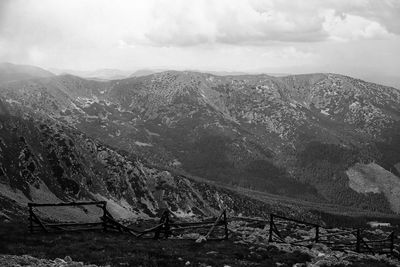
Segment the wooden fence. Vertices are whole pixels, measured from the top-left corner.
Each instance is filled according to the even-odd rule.
[[[58,207],[73,206],[71,207],[93,205],[99,207],[103,212],[102,219],[105,215],[106,211],[106,201],[99,201],[95,202],[80,202],[58,203],[53,204],[49,203],[42,204],[36,203],[28,203],[29,215],[29,228],[31,233],[40,230],[45,232],[58,231],[73,231],[92,230],[101,229],[105,227],[104,222],[91,222],[87,223],[65,222],[56,222],[52,223],[44,222],[35,212],[35,208],[44,207]]]
[[[57,231],[81,231],[92,230],[115,231],[126,233],[138,238],[143,238],[148,237],[156,239],[164,238],[167,239],[189,231],[198,230],[204,231],[203,240],[217,240],[228,239],[229,235],[228,220],[226,210],[224,210],[215,218],[210,218],[206,220],[194,222],[184,222],[174,221],[172,214],[169,210],[163,212],[158,223],[154,226],[144,230],[138,230],[123,225],[113,218],[107,209],[107,205],[106,201],[99,201],[95,202],[77,202],[50,204],[29,203],[29,227],[31,234],[37,230],[46,232]],[[240,217],[233,217],[229,220],[237,220],[250,221],[265,225],[269,225],[269,231],[268,242],[282,242],[297,245],[306,245],[312,243],[323,243],[335,250],[352,250],[365,253],[399,255],[398,250],[400,249],[395,242],[395,233],[391,232],[388,236],[382,239],[371,239],[367,232],[360,229],[353,229],[322,234],[320,232],[321,226],[317,224],[273,214],[271,212],[269,220]],[[80,206],[86,205],[94,205],[98,207],[102,210],[102,214],[99,218],[99,222],[82,223],[70,222],[56,222],[50,223],[42,221],[35,212],[35,208],[43,207]],[[305,226],[310,229],[314,229],[314,236],[305,239],[285,241],[285,239],[297,226]],[[222,227],[223,237],[212,238],[211,236],[217,227]],[[289,232],[285,237],[283,231]],[[293,225],[288,227],[287,221]],[[286,227],[282,230],[282,223]]]
[[[395,233],[391,232],[388,236],[382,239],[378,239],[370,240],[362,229],[354,229],[342,231],[323,234],[320,233],[321,226],[317,224],[273,214],[270,214],[269,220],[263,219],[257,219],[242,217],[234,217],[233,220],[237,220],[250,221],[266,225],[269,225],[269,229],[268,242],[275,242],[288,243],[294,245],[307,245],[311,243],[322,243],[334,250],[352,250],[361,253],[384,254],[399,256],[397,248],[399,246],[395,244]],[[308,238],[292,241],[286,241],[285,237],[282,233],[282,230],[291,232],[295,226],[289,227],[285,227],[285,229],[279,229],[279,225],[276,221],[284,221],[293,223],[298,226],[307,226],[310,230],[314,228],[314,235]],[[347,239],[342,237],[347,235]],[[290,237],[290,234],[286,235]]]
[[[208,230],[204,236],[204,240],[228,239],[229,232],[228,229],[228,223],[226,211],[224,210],[215,218],[211,218],[207,220],[194,222],[174,222],[171,217],[171,212],[168,210],[162,213],[161,217],[157,225],[144,230],[136,230],[131,227],[124,226],[120,223],[111,215],[107,209],[107,203],[104,201],[100,201],[96,202],[78,202],[60,203],[52,204],[48,203],[44,204],[32,203],[28,203],[29,215],[29,228],[31,233],[38,231],[48,232],[57,231],[85,231],[92,230],[115,231],[127,233],[135,237],[140,238],[147,237],[154,234],[153,238],[158,239],[162,237],[166,239],[177,234],[187,231],[198,229]],[[91,205],[99,207],[102,211],[102,214],[99,218],[99,222],[78,223],[76,222],[53,222],[51,223],[43,221],[35,212],[35,208],[44,207],[53,207],[70,206],[72,207]],[[224,237],[210,238],[215,229],[220,226],[223,226]]]

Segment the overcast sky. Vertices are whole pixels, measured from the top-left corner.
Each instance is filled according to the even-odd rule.
[[[0,61],[37,65],[42,67],[86,70],[104,68],[134,69],[152,67],[183,69],[251,71],[285,72],[289,73],[308,72],[337,72],[346,74],[369,73],[378,73],[389,76],[400,76],[400,0],[176,0],[5,0],[0,0]]]

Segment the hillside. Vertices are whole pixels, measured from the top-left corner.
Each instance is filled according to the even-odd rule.
[[[143,164],[150,163],[156,166],[165,166],[231,186],[239,186],[306,201],[348,206],[387,213],[396,212],[383,192],[358,192],[349,186],[349,178],[345,171],[358,162],[376,162],[385,169],[398,174],[395,166],[400,162],[400,92],[395,89],[336,74],[313,74],[276,77],[265,75],[220,76],[194,72],[169,71],[149,75],[105,82],[88,80],[68,75],[8,83],[0,86],[0,96],[10,113],[15,116],[51,121],[56,120],[62,126],[108,146],[122,154],[134,154],[142,159]]]
[[[182,176],[144,164],[140,158],[112,148],[103,144],[72,128],[48,118],[27,114],[23,117],[12,116],[7,109],[8,103],[0,105],[6,110],[0,117],[0,220],[9,220],[26,215],[27,202],[50,203],[89,200],[107,200],[110,211],[118,219],[153,218],[166,209],[171,210],[177,217],[198,217],[209,216],[219,213],[221,209],[227,209],[231,212],[251,215],[280,210],[289,213],[301,213],[301,210],[294,211],[290,206],[270,205],[239,194],[231,190],[188,179]],[[38,210],[43,218],[83,221],[98,219],[100,209],[62,208]],[[248,205],[254,206],[252,210],[247,209]]]
[[[0,83],[21,80],[25,80],[35,78],[37,78],[50,77],[55,75],[48,71],[35,66],[23,65],[18,65],[10,63],[0,63]]]
[[[400,213],[400,178],[378,165],[374,163],[366,164],[361,164],[359,163],[351,167],[347,172],[346,172],[349,178],[349,186],[354,190],[360,193],[383,193],[386,197],[390,203],[391,207],[396,213]]]

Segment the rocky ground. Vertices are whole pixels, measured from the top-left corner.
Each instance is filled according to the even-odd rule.
[[[315,229],[306,225],[292,224],[290,222],[278,221],[275,222],[282,235],[283,238],[286,243],[280,242],[268,242],[269,232],[269,225],[258,222],[233,221],[229,225],[236,243],[249,246],[250,253],[257,257],[262,257],[258,254],[263,251],[274,249],[287,252],[300,252],[309,256],[311,259],[304,264],[298,264],[295,266],[369,266],[364,264],[371,264],[371,266],[400,266],[400,261],[387,255],[360,253],[356,253],[351,246],[346,247],[341,244],[353,244],[350,242],[355,242],[355,236],[351,233],[345,231],[349,229],[342,229],[336,228],[330,229],[320,228],[320,239],[322,243],[307,242],[297,244],[288,244],[291,243],[311,239],[315,237]],[[390,232],[379,229],[363,230],[363,235],[375,240],[386,238]],[[323,243],[332,242],[335,243],[329,247]],[[341,251],[331,249],[332,247],[341,248]],[[384,244],[389,248],[389,243]],[[366,237],[365,240],[370,240]]]
[[[180,234],[167,240],[140,239],[134,238],[126,234],[93,232],[46,234],[26,234],[26,228],[20,225],[4,224],[0,228],[0,266],[69,266],[144,266],[212,266],[216,267],[241,266],[303,266],[307,267],[326,266],[360,266],[369,267],[400,266],[400,262],[393,257],[385,255],[358,253],[351,250],[336,251],[321,243],[316,244],[311,242],[300,245],[295,245],[286,243],[268,242],[269,226],[259,222],[233,221],[229,223],[230,235],[229,240],[215,241],[205,241],[201,238],[204,233],[200,231]],[[286,242],[291,242],[312,237],[316,234],[313,229],[303,226],[295,229],[287,223],[277,222],[277,226]],[[352,236],[348,234],[340,234],[342,229],[320,229],[321,241],[323,234],[338,232],[337,240],[344,241]],[[384,236],[388,233],[380,229],[367,231],[377,236]],[[215,236],[221,235],[223,229],[216,229]]]
[[[17,255],[0,255],[0,266],[7,267],[33,266],[42,267],[95,267],[98,265],[86,265],[81,262],[72,261],[71,257],[67,255],[64,259],[56,258],[55,260],[41,259],[36,258],[29,255],[15,256]]]

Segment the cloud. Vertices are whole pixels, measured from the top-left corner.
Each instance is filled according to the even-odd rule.
[[[326,37],[322,27],[323,17],[311,16],[311,11],[303,10],[299,12],[298,8],[286,10],[281,9],[270,1],[239,1],[221,0],[217,1],[207,0],[190,1],[183,0],[179,1],[160,1],[154,8],[152,15],[154,19],[147,30],[145,35],[153,45],[193,45],[205,43],[248,44],[256,45],[271,41],[306,41],[310,42],[322,40]]]
[[[400,41],[400,0],[215,0],[0,0],[0,61],[6,61],[45,66],[85,69],[108,67],[125,67],[178,66],[182,68],[229,68],[233,70],[260,68],[264,66],[279,66],[283,69],[289,66],[328,64],[338,59],[336,65],[344,68],[346,64],[354,64],[354,69],[363,64],[370,64],[378,62],[392,70],[398,69],[398,45]],[[370,55],[374,55],[373,60],[367,60]]]
[[[378,23],[384,27],[389,32],[395,34],[400,34],[400,1],[396,0],[357,0],[353,1],[339,0],[327,0],[331,2],[327,3],[332,8],[336,10],[337,13],[341,13],[353,15],[361,17]]]
[[[386,28],[376,21],[372,21],[363,17],[343,13],[338,15],[334,10],[328,10],[325,14],[325,21],[323,25],[325,31],[329,33],[329,39],[339,41],[344,41],[366,39],[382,39],[389,38],[393,35],[390,34]]]
[[[306,1],[296,0],[285,1],[271,0],[267,1],[257,0],[240,0],[236,1],[226,0],[199,0],[193,1],[180,0],[176,1],[158,1],[151,9],[149,25],[144,31],[146,38],[147,44],[163,46],[191,46],[195,45],[220,43],[236,45],[265,45],[274,42],[316,42],[328,40],[348,40],[389,38],[400,30],[396,25],[400,24],[398,0],[358,0],[354,1],[342,0],[328,1],[310,0]]]
[[[140,45],[165,46],[188,46],[222,44],[239,45],[265,45],[274,42],[316,42],[330,40],[385,38],[390,37],[389,32],[396,33],[400,31],[398,13],[400,0],[358,0],[354,1],[334,0],[323,1],[315,0],[302,1],[298,0],[236,0],[147,0],[139,1],[117,0],[40,0],[15,0],[2,3],[3,15],[0,24],[0,41],[12,44],[17,42],[48,49],[57,46],[67,49],[95,48],[100,46],[107,47],[121,47],[122,42],[129,47]]]

